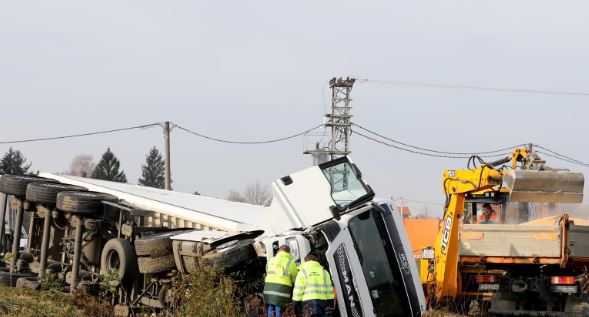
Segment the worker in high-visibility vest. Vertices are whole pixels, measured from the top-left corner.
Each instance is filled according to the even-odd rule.
[[[290,248],[286,245],[280,246],[276,255],[267,261],[265,284],[263,294],[264,300],[268,307],[268,317],[272,317],[274,312],[276,317],[280,317],[284,309],[285,305],[291,303],[292,290],[298,271],[295,260],[290,253]]]
[[[497,220],[496,213],[489,203],[484,203],[482,207],[482,213],[479,218],[477,222],[477,223],[482,224],[490,224],[497,223]]]
[[[300,269],[295,282],[293,292],[293,306],[296,316],[310,316],[325,317],[332,306],[334,301],[334,290],[330,274],[320,264],[317,255],[310,254],[305,257],[305,262],[298,268]]]

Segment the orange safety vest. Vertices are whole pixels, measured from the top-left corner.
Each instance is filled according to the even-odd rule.
[[[496,212],[492,212],[489,218],[490,219],[486,219],[484,214],[481,214],[478,218],[478,219],[477,223],[479,224],[483,223],[484,224],[493,223],[497,223],[497,221]]]

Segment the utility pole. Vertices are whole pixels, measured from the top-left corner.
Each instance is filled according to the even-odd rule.
[[[351,153],[350,145],[351,125],[351,110],[350,101],[351,103],[350,95],[355,79],[353,78],[334,78],[329,81],[332,96],[330,113],[325,114],[325,127],[329,128],[331,133],[330,139],[327,146],[321,144],[317,142],[313,149],[305,149],[303,153],[313,155],[313,165],[318,165],[325,162]]]
[[[165,170],[165,189],[167,190],[171,190],[171,182],[170,149],[170,123],[171,122],[167,121],[164,124],[164,148]]]
[[[331,128],[331,140],[329,144],[329,154],[331,160],[336,159],[338,157],[347,155],[351,153],[350,146],[351,124],[351,110],[350,101],[351,103],[350,95],[355,79],[347,77],[346,79],[333,77],[329,83],[332,90],[332,109],[331,113],[326,115],[327,119],[326,126]]]

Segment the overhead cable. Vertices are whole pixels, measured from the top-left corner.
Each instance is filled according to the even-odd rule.
[[[233,144],[245,144],[243,145],[252,144],[263,144],[274,143],[294,138],[324,126],[323,123],[314,127],[295,134],[284,137],[274,139],[255,141],[242,141],[221,139],[209,136],[190,130],[179,125],[173,124],[174,127],[196,136],[210,140],[218,142]]]
[[[365,138],[373,141],[387,146],[393,148],[403,151],[415,154],[432,157],[450,158],[455,159],[463,159],[471,157],[471,156],[460,155],[456,155],[438,154],[424,152],[411,149],[388,143],[383,141],[366,135],[360,132],[353,130],[353,133]],[[482,157],[495,157],[506,156],[511,153],[502,153],[491,155],[479,155]]]
[[[412,86],[433,88],[456,89],[474,90],[499,92],[518,93],[538,94],[553,95],[578,96],[588,97],[589,93],[585,92],[561,91],[526,89],[504,88],[478,86],[447,84],[440,84],[420,82],[392,81],[368,79],[359,79],[359,83],[371,83],[395,85]]]
[[[31,139],[27,139],[7,141],[0,141],[0,144],[13,144],[34,142],[55,140],[81,137],[95,135],[112,133],[137,129],[146,129],[161,125],[159,121],[158,123],[154,123],[135,126],[130,127],[99,131],[78,134],[64,135],[65,136],[48,137]]]
[[[533,146],[544,150],[552,154],[553,155],[551,155],[547,153],[542,153],[550,157],[557,158],[575,164],[587,167],[589,167],[589,163],[583,162],[562,154],[560,154],[547,148],[537,144],[533,144]]]
[[[490,154],[509,151],[515,148],[525,145],[526,144],[521,144],[496,150],[491,151],[475,152],[452,152],[436,150],[426,148],[412,145],[396,140],[373,131],[355,123],[353,125],[367,132],[394,143],[417,150],[435,153],[439,154],[458,155],[467,155],[469,156],[474,155],[478,155],[480,156],[486,154]],[[497,154],[493,156],[498,156]]]
[[[401,197],[394,199],[395,201],[399,200],[403,202],[410,202],[422,204],[429,205],[429,204],[434,205],[439,205],[443,206],[444,204],[437,202],[424,201],[411,199]]]
[[[551,154],[543,151],[537,151],[538,154],[540,154],[553,158],[568,162],[572,164],[579,165],[585,167],[589,167],[589,164],[581,162],[574,160],[570,160],[565,157],[560,156]]]

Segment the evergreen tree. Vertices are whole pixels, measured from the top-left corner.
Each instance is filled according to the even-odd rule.
[[[22,153],[18,150],[13,150],[11,146],[5,154],[0,161],[0,174],[6,174],[23,175],[28,173],[31,164],[26,164],[26,159]]]
[[[163,160],[162,156],[155,146],[153,146],[146,157],[146,161],[145,165],[142,165],[142,177],[138,181],[140,185],[162,189],[165,188],[165,164]]]
[[[126,183],[127,181],[124,171],[119,171],[120,166],[120,162],[109,148],[107,148],[106,152],[102,155],[101,159],[96,166],[92,174],[92,178],[97,179]]]

